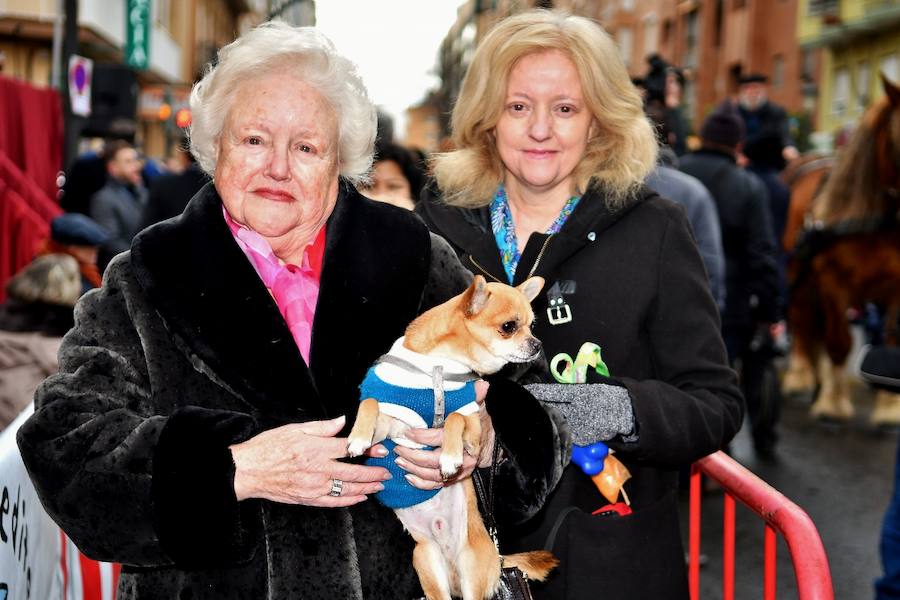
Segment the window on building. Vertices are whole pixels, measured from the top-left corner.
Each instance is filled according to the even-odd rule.
[[[832,94],[832,113],[839,116],[845,114],[850,102],[850,75],[848,67],[842,67],[834,71],[834,78]]]
[[[801,78],[805,81],[811,81],[814,79],[815,67],[815,53],[811,50],[803,50],[801,61],[802,65]]]
[[[633,38],[633,30],[629,27],[620,27],[616,35],[617,40],[621,57],[626,67],[630,67],[632,64]]]
[[[170,0],[155,0],[152,4],[152,9],[155,14],[154,21],[156,25],[168,31],[171,31],[171,7]]]
[[[604,23],[608,23],[611,21],[614,14],[614,6],[612,2],[604,3],[601,14],[601,21]]]
[[[778,54],[773,57],[772,86],[776,89],[782,88],[784,83],[784,77],[785,61],[783,55]]]
[[[826,15],[836,15],[839,11],[839,0],[808,0],[808,12],[809,16]]]
[[[863,112],[868,105],[870,100],[871,72],[868,62],[860,62],[857,67],[856,86],[855,85],[856,99],[856,107],[859,112]]]
[[[724,18],[724,0],[716,0],[715,5],[715,15],[714,46],[719,47],[721,44],[723,32]]]
[[[894,82],[898,81],[900,63],[898,63],[898,57],[897,53],[893,53],[882,58],[880,64],[880,71],[889,79]]]
[[[694,10],[684,15],[685,23],[685,37],[686,41],[684,57],[681,64],[685,67],[697,68],[698,57],[699,25],[698,11]]]
[[[649,56],[658,52],[659,38],[659,28],[656,15],[651,13],[644,18],[643,29],[643,52],[644,56]]]

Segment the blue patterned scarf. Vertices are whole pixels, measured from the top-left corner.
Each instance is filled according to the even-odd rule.
[[[513,282],[516,269],[521,257],[518,247],[514,224],[504,186],[501,183],[490,206],[491,224],[497,246],[500,252],[502,262],[510,284]],[[559,215],[547,230],[546,234],[554,234],[558,232],[576,207],[581,197],[573,195],[565,204]]]

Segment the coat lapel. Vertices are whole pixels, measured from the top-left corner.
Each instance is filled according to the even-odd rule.
[[[400,336],[417,313],[427,273],[430,243],[427,229],[411,213],[365,199],[348,184],[342,183],[341,195],[328,224],[325,257],[314,324],[310,361],[314,380],[331,416],[355,414],[359,401],[359,386],[368,368]]]
[[[208,368],[212,374],[252,405],[278,419],[292,421],[322,417],[325,412],[315,390],[312,378],[274,301],[250,263],[235,242],[223,218],[222,204],[211,182],[197,194],[180,217],[148,229],[137,237],[132,247],[132,261],[139,281],[171,333],[188,353],[200,361],[198,368]]]

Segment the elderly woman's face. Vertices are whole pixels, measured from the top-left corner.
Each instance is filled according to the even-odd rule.
[[[585,154],[594,118],[586,105],[577,71],[571,60],[562,52],[554,50],[527,55],[520,59],[509,73],[505,105],[495,130],[496,145],[500,158],[507,170],[506,185],[509,190],[521,189],[532,194],[565,189],[568,194],[573,187],[573,172]]]
[[[236,91],[219,140],[215,184],[227,211],[233,219],[267,238],[279,257],[301,251],[311,241],[332,212],[337,196],[339,168],[336,113],[316,90],[295,76],[276,74],[245,82]]]

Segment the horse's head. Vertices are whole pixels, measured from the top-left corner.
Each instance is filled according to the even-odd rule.
[[[873,128],[875,143],[877,180],[883,191],[895,200],[900,196],[900,88],[886,77],[883,71],[880,75],[885,94],[881,102],[877,104],[878,109],[875,113],[875,122]]]

